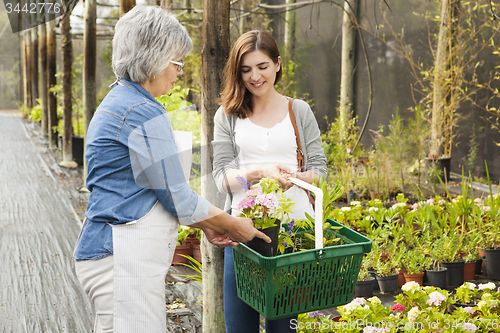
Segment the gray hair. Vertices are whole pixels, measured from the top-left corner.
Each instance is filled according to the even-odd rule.
[[[173,15],[157,6],[136,6],[120,18],[115,27],[115,33],[112,43],[113,47],[112,64],[113,71],[117,77],[140,83],[145,82],[155,75],[160,75],[169,65],[171,60],[177,60],[185,57],[192,51],[193,43],[186,30]]]

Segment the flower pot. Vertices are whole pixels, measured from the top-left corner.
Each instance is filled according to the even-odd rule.
[[[355,297],[372,297],[373,295],[373,285],[376,279],[370,276],[366,278],[368,279],[367,280],[361,281],[357,281],[357,282],[355,286]]]
[[[495,280],[500,280],[500,248],[497,248],[493,249],[487,249],[485,250],[486,254],[486,267],[487,273],[489,278]]]
[[[374,278],[375,281],[373,283],[373,290],[379,290],[379,287],[377,281],[376,283],[376,278],[377,276],[375,271],[369,271],[370,275]]]
[[[440,267],[439,270],[426,270],[427,281],[427,285],[437,287],[441,289],[445,289],[446,288],[446,284],[447,268],[443,267]]]
[[[199,245],[194,244],[193,246],[192,244],[193,258],[196,260],[200,263],[202,263],[201,248],[202,247],[198,244]]]
[[[276,226],[260,230],[265,234],[271,238],[271,243],[267,243],[261,239],[256,237],[250,241],[245,243],[247,246],[263,256],[267,257],[271,257],[276,255],[277,253],[278,239],[280,228],[279,226],[280,222],[279,220],[276,220]]]
[[[395,274],[391,276],[381,277],[377,276],[377,282],[379,286],[381,292],[385,293],[388,292],[393,292],[398,290],[398,278],[399,274]]]
[[[421,286],[423,286],[423,283],[424,273],[411,274],[405,273],[404,274],[405,283],[412,281],[416,282]]]
[[[475,261],[475,275],[482,275],[483,260],[481,259],[479,259]]]
[[[78,165],[83,165],[84,163],[84,139],[83,137],[79,137],[73,136],[72,139],[72,154],[75,161]]]
[[[173,261],[172,260],[172,265],[179,265],[186,264],[188,263],[188,259],[180,255],[192,256],[193,253],[191,244],[186,244],[188,245],[177,245],[175,249]]]
[[[406,271],[405,269],[401,269],[399,272],[398,277],[398,287],[401,288],[405,283],[405,278],[404,273],[405,275]]]
[[[449,287],[457,287],[461,286],[464,282],[464,262],[465,261],[461,260],[460,261],[450,262],[444,262],[440,264],[444,267],[447,268],[446,279],[446,286]]]
[[[188,237],[187,239],[186,237],[185,244],[197,245],[200,245],[200,239],[199,239],[196,237]]]
[[[447,158],[440,158],[436,159],[432,158],[426,158],[426,161],[431,165],[436,164],[437,169],[441,172],[440,176],[443,182],[449,182],[450,178],[451,158],[451,157]],[[437,177],[435,181],[439,182],[439,179],[438,181]]]
[[[471,281],[475,279],[476,263],[475,261],[471,261],[473,262],[468,262],[464,263],[464,281]]]

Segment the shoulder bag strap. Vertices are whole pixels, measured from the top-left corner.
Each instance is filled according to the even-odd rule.
[[[297,148],[297,154],[298,168],[300,172],[304,172],[304,156],[301,147],[300,139],[292,106],[294,98],[290,98],[289,100],[289,104],[288,108],[289,114],[290,119],[295,132]],[[313,207],[314,210],[315,207],[315,200],[314,198],[309,191],[305,190]]]

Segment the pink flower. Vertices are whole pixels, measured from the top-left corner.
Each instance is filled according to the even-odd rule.
[[[442,294],[437,291],[435,291],[430,294],[429,295],[430,299],[427,302],[427,304],[432,305],[438,306],[440,305],[442,301],[446,300],[446,297]]]
[[[255,204],[255,198],[253,197],[248,197],[241,200],[238,205],[238,209],[242,210],[248,208],[253,209]]]
[[[397,303],[396,303],[391,307],[391,311],[394,312],[402,312],[406,310],[406,307],[404,305]]]
[[[255,197],[259,195],[262,195],[263,193],[261,188],[257,188],[255,189],[251,189],[247,190],[246,194],[248,195],[246,196],[250,196]]]
[[[475,313],[475,309],[474,311],[473,307],[464,307],[463,310],[468,313],[472,315]]]
[[[272,209],[278,205],[278,199],[275,195],[271,194],[261,194],[256,197],[256,204],[260,204],[265,207],[269,209]]]
[[[470,332],[475,333],[477,329],[477,327],[472,323],[464,323],[463,326],[464,329]]]

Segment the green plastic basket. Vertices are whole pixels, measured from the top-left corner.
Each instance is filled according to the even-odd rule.
[[[238,297],[267,318],[274,319],[346,304],[353,299],[354,290],[364,253],[371,252],[372,241],[366,237],[344,226],[339,232],[339,237],[350,244],[298,252],[272,257],[264,257],[243,244],[233,248],[233,253],[237,287]],[[343,226],[329,218],[329,223],[333,226]]]

